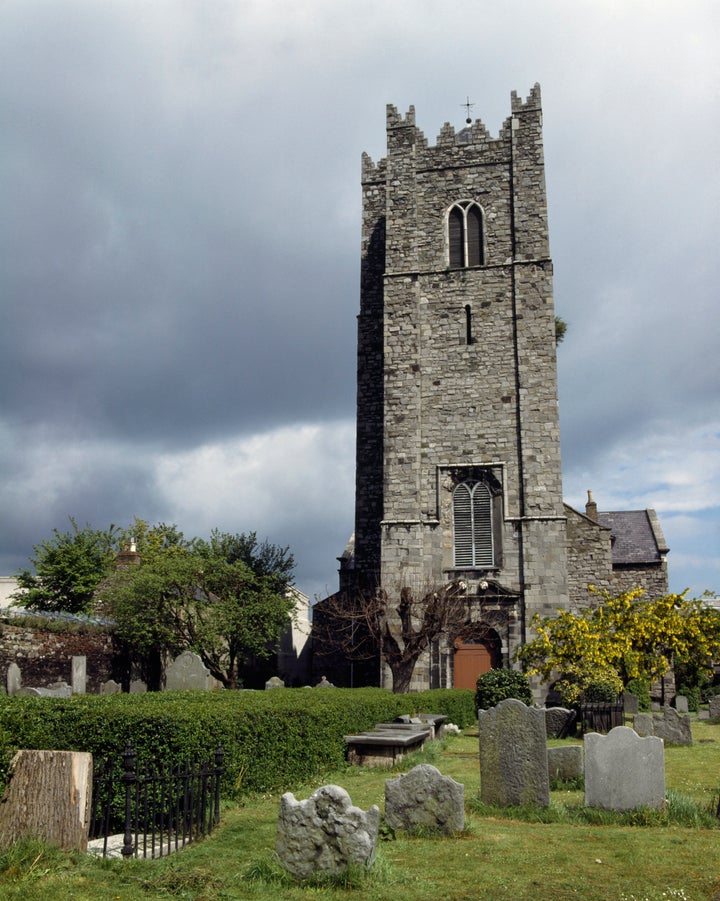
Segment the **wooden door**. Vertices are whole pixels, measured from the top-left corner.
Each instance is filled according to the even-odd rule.
[[[454,658],[454,687],[475,690],[478,676],[497,666],[497,654],[488,642],[478,641],[474,643],[457,642]]]

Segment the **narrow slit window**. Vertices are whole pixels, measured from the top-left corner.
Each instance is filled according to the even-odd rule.
[[[468,303],[465,307],[466,344],[469,345],[473,344],[472,323],[472,312],[471,307]]]

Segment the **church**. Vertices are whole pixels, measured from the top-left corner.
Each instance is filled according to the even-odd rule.
[[[525,101],[512,93],[510,114],[495,139],[477,119],[458,131],[446,123],[432,145],[416,125],[413,106],[405,116],[392,106],[387,107],[387,156],[376,162],[362,155],[362,260],[357,352],[357,432],[355,532],[340,560],[339,595],[441,586],[460,579],[467,597],[465,620],[433,643],[416,664],[410,688],[473,687],[478,674],[493,667],[511,667],[515,650],[532,636],[532,618],[590,604],[589,583],[616,593],[641,584],[651,597],[667,594],[667,547],[653,510],[600,512],[590,491],[583,512],[563,503],[556,359],[556,328],[544,168],[540,87],[536,84]],[[375,682],[389,687],[387,668],[378,657]],[[342,666],[331,671],[334,684],[351,684]]]

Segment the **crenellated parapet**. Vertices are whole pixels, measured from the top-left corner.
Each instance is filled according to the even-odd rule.
[[[511,115],[504,121],[497,137],[493,137],[481,119],[475,120],[458,131],[449,121],[443,125],[434,145],[429,143],[424,134],[416,125],[415,107],[411,105],[406,115],[401,114],[393,104],[387,104],[386,116],[388,156],[405,155],[407,147],[413,146],[413,164],[416,171],[460,164],[480,165],[502,162],[511,157],[513,140],[517,138],[518,129],[531,134],[530,140],[541,143],[542,118],[540,84],[535,84],[524,102],[514,90],[511,94]],[[383,167],[386,157],[374,163],[367,154],[363,154],[362,175],[363,182],[378,180],[386,170]]]

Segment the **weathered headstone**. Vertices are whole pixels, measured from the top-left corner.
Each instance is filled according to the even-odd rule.
[[[11,696],[17,694],[22,687],[21,671],[17,663],[11,662],[8,667],[6,679],[7,690],[7,694]]]
[[[634,715],[639,713],[639,697],[631,692],[623,692],[623,703],[624,713],[628,715]]]
[[[641,737],[654,736],[654,719],[652,714],[646,713],[639,713],[634,716],[633,723],[634,731]]]
[[[654,735],[664,740],[665,744],[684,745],[692,745],[692,736],[690,718],[688,714],[682,715],[673,708],[666,706],[663,711],[663,716],[653,716]]]
[[[548,774],[550,779],[573,779],[583,775],[583,766],[582,747],[578,744],[568,746],[547,748],[548,766]]]
[[[147,684],[143,680],[139,679],[135,679],[130,682],[129,689],[129,693],[143,693],[147,692]]]
[[[662,740],[654,736],[640,737],[629,727],[617,726],[604,736],[597,733],[585,734],[585,806],[617,810],[629,810],[641,807],[662,808],[665,802],[665,783],[664,748]]]
[[[568,736],[574,734],[576,726],[576,711],[560,707],[545,708],[546,733],[548,738],[563,738]]]
[[[332,683],[327,680],[326,676],[323,675],[320,682],[314,687],[319,688],[332,688],[336,687]]]
[[[38,838],[67,850],[74,849],[86,851],[90,819],[92,779],[92,754],[83,752],[22,750],[15,755],[11,764],[10,774],[0,806],[0,847],[6,847],[23,837]]]
[[[167,667],[165,675],[165,686],[167,691],[178,690],[208,690],[213,686],[214,680],[198,655],[189,651],[184,651]]]
[[[285,683],[281,678],[277,676],[273,676],[266,681],[265,685],[265,689],[268,690],[278,688],[285,688]]]
[[[678,714],[687,714],[689,711],[689,707],[688,700],[687,696],[681,695],[679,694],[675,696],[675,709]]]
[[[479,711],[479,747],[481,782],[481,800],[486,803],[501,806],[524,805],[549,806],[549,788],[545,720],[545,710],[528,707],[517,699],[506,699],[492,709]]]
[[[110,679],[100,684],[100,695],[107,695],[118,694],[122,692],[122,685],[114,680]]]
[[[71,659],[71,683],[73,695],[86,694],[87,679],[86,664],[86,657],[84,656],[73,656]]]
[[[711,719],[716,719],[720,718],[720,695],[716,695],[709,699],[709,715]]]
[[[449,834],[464,830],[464,786],[447,776],[443,776],[437,768],[428,764],[421,764],[394,779],[385,782],[385,817],[391,828],[399,830],[411,830],[418,827],[423,827]]]
[[[316,873],[332,874],[344,872],[350,863],[370,867],[375,857],[380,817],[379,809],[375,804],[365,812],[353,805],[347,792],[339,786],[328,785],[316,790],[307,800],[297,801],[292,793],[285,793],[281,799],[276,839],[276,850],[282,866],[296,878],[305,879]]]

